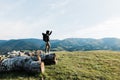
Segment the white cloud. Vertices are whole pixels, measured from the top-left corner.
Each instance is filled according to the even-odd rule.
[[[5,2],[0,1],[0,39],[5,39],[24,38],[29,38],[27,37],[36,38],[42,38],[42,37],[41,33],[45,31],[47,30],[45,29],[53,30],[53,33],[51,37],[53,40],[54,38],[61,39],[71,37],[89,37],[93,38],[112,37],[119,37],[120,31],[119,33],[120,27],[119,29],[120,23],[120,18],[113,18],[109,19],[111,16],[111,15],[117,17],[120,16],[115,14],[119,14],[119,9],[118,11],[119,5],[115,6],[114,5],[116,5],[117,1],[116,0],[112,6],[111,3],[107,3],[110,1],[104,2],[104,0],[100,1],[96,1],[94,0],[90,1],[72,0],[62,0],[54,1],[56,0],[51,1],[39,0],[34,1],[30,0],[19,0],[17,1],[13,0],[12,2],[12,0],[8,2],[5,1]],[[105,3],[104,4],[104,6],[102,6],[101,3]],[[108,4],[109,4],[107,7],[105,6]],[[104,21],[107,19],[108,19],[109,20]],[[100,4],[97,3],[101,2]],[[104,7],[105,7],[105,9],[103,8]]]
[[[57,9],[65,7],[71,0],[61,0],[63,1],[58,1],[51,4],[50,3],[50,8],[53,9]]]
[[[104,23],[98,24],[97,25],[87,28],[88,29],[78,30],[77,32],[77,29],[75,33],[72,33],[76,35],[71,37],[78,37],[89,38],[87,37],[92,38],[96,38],[111,37],[115,37],[120,38],[120,18],[112,18],[112,19],[102,22]]]
[[[10,1],[6,2],[4,1],[0,1],[0,16],[2,16],[11,12],[12,10],[17,9],[17,7],[21,6],[22,4],[26,2],[26,0],[20,0],[18,1]]]
[[[115,37],[120,38],[120,18],[111,18],[111,19],[104,21],[101,23],[94,26],[89,27],[85,27],[83,24],[83,26],[78,23],[76,23],[67,27],[65,27],[69,25],[63,25],[64,27],[57,26],[50,24],[52,25],[46,24],[45,25],[46,20],[42,22],[40,21],[42,23],[39,23],[39,21],[35,23],[36,22],[29,24],[31,23],[28,23],[21,21],[6,22],[0,23],[0,39],[8,39],[25,38],[42,38],[42,37],[41,33],[46,31],[46,29],[51,30],[53,30],[53,35],[52,33],[51,39],[62,39],[71,37],[86,38],[96,38],[111,37]]]

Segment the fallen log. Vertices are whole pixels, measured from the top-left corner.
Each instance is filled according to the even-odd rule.
[[[45,64],[46,65],[56,64],[57,62],[56,58],[56,54],[55,53],[51,53],[47,54],[44,53],[40,50],[38,50],[34,52],[18,52],[21,54],[19,55],[18,56],[16,52],[15,54],[15,50],[13,54],[13,52],[11,53],[9,53],[8,58],[12,58],[20,56],[28,56],[32,58],[30,59],[34,59],[32,60],[36,61],[38,60],[38,54],[40,56],[41,62],[42,60]]]
[[[39,56],[41,60],[42,61],[43,61],[45,65],[49,65],[56,64],[57,63],[56,54],[55,53],[47,54],[42,53],[42,54],[39,55]],[[37,56],[31,56],[31,57],[35,62],[37,60]]]
[[[57,63],[56,54],[54,53],[47,53],[47,54],[42,52],[41,50],[37,50],[34,54],[36,54],[34,56],[36,56],[40,55],[41,61],[42,61],[46,64],[44,65],[49,65],[56,64]],[[34,58],[36,57],[32,58],[36,60],[36,58]]]
[[[40,54],[41,59],[45,64],[46,65],[56,64],[57,63],[56,54],[55,53],[51,53],[49,54]]]
[[[21,70],[29,72],[39,72],[43,73],[44,71],[44,62],[41,62],[41,60],[34,61],[30,56],[16,56],[16,57],[4,59],[5,60],[1,61],[0,66],[0,72],[16,71],[21,71]]]

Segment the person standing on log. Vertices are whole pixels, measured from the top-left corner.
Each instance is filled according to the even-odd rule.
[[[49,52],[48,53],[50,52],[50,48],[51,46],[49,41],[50,41],[49,35],[50,36],[52,32],[52,31],[47,30],[46,33],[42,33],[43,37],[43,41],[45,41],[45,53]]]

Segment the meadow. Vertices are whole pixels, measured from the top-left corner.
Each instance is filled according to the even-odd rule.
[[[41,79],[46,80],[120,80],[120,52],[114,51],[104,51],[100,50],[102,51],[79,51],[69,52],[65,51],[55,52],[57,56],[57,64],[55,65],[45,65],[45,72],[43,74],[37,73],[36,74],[23,72],[14,72],[4,73],[0,73],[0,80],[43,80]]]

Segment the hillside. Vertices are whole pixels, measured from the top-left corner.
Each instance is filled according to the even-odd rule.
[[[66,38],[68,39],[60,40],[51,40],[51,50],[54,51],[78,51],[82,50],[80,51],[95,50],[115,50],[119,51],[120,49],[120,39],[114,38],[106,38],[100,39],[84,38]],[[0,40],[0,52],[2,53],[6,53],[7,51],[18,50],[35,50],[39,49],[44,50],[44,41],[41,39],[19,39],[17,40],[7,40],[9,41],[4,40]]]
[[[45,73],[43,74],[36,74],[21,72],[1,73],[3,74],[0,73],[0,80],[41,80],[41,76],[42,77],[46,80],[120,80],[120,52],[110,51],[92,51],[72,52],[68,52],[62,51],[60,52],[56,52],[58,63],[55,65],[47,66],[46,64],[45,69]]]

